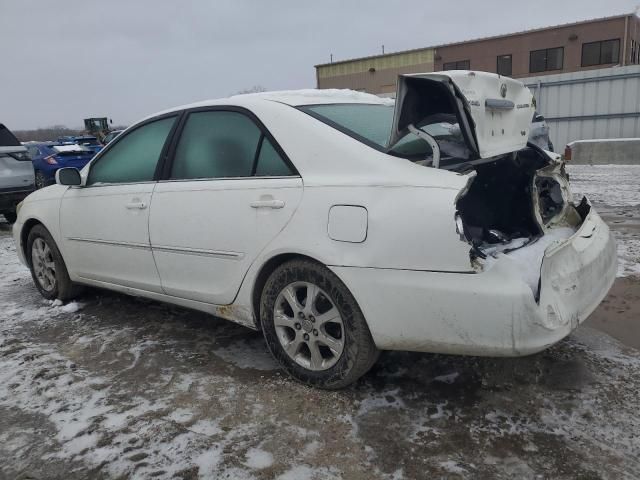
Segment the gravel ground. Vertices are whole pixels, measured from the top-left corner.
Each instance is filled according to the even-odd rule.
[[[493,359],[393,352],[384,353],[373,370],[356,385],[340,392],[318,391],[295,383],[278,370],[258,333],[200,313],[102,291],[90,290],[78,301],[63,306],[43,300],[33,286],[28,272],[17,261],[7,225],[0,225],[0,478],[44,479],[157,478],[307,479],[522,478],[640,478],[640,371],[639,330],[635,321],[640,307],[639,248],[640,214],[638,184],[640,169],[571,166],[574,190],[592,195],[619,239],[620,277],[607,299],[584,325],[560,344],[538,355],[517,359]],[[624,180],[634,174],[636,182]]]

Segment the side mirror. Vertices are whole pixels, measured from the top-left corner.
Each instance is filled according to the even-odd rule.
[[[55,176],[56,183],[59,185],[72,186],[80,186],[82,183],[82,179],[79,170],[75,168],[68,167],[64,168],[61,168],[56,171]]]

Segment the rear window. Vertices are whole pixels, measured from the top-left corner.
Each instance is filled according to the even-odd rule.
[[[9,129],[2,124],[0,124],[0,146],[21,146],[21,144],[18,140]]]
[[[394,106],[368,104],[331,104],[327,105],[313,105],[300,107],[301,110],[360,140],[377,145],[379,147],[385,147],[389,139],[393,118]]]
[[[413,133],[408,132],[393,145],[388,146],[392,126],[394,111],[394,106],[370,104],[351,104],[314,105],[298,107],[303,111],[346,134],[380,151],[425,165],[430,165],[433,152],[429,144]],[[425,118],[416,126],[434,138],[440,148],[441,160],[460,159],[466,160],[471,156],[459,127],[454,114],[434,114]]]

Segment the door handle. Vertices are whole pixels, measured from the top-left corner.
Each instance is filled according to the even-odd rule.
[[[285,202],[281,200],[272,199],[268,200],[260,200],[249,203],[252,208],[263,208],[280,209],[285,206]]]
[[[129,209],[139,209],[141,210],[147,208],[147,204],[143,202],[132,202],[127,204],[126,203],[126,208]]]

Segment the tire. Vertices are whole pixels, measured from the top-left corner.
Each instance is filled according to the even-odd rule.
[[[35,176],[35,187],[36,189],[40,189],[46,187],[48,182],[41,171],[36,171]]]
[[[3,213],[3,215],[5,219],[9,224],[14,224],[17,219],[17,213],[14,211],[10,212],[7,212]]]
[[[294,260],[282,264],[270,275],[261,294],[260,317],[263,333],[268,347],[273,356],[294,379],[309,385],[325,389],[339,389],[354,383],[371,368],[379,356],[364,317],[354,297],[336,275],[325,267],[307,260]],[[307,299],[311,294],[314,302],[308,304]]]
[[[44,298],[52,300],[57,299],[67,301],[76,297],[82,289],[71,282],[65,263],[57,246],[51,235],[43,225],[36,225],[30,231],[28,236],[25,254],[30,268],[33,280],[38,290]],[[36,244],[36,250],[33,249]]]

